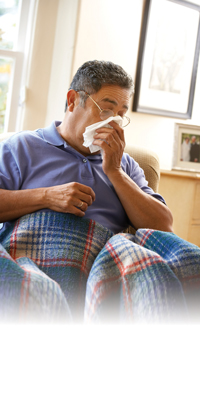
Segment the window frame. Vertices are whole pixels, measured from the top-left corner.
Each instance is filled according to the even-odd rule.
[[[9,89],[7,100],[4,127],[4,133],[9,132],[13,132],[17,130],[19,126],[20,122],[20,116],[22,109],[22,107],[26,99],[25,80],[26,73],[28,64],[28,54],[30,50],[30,46],[31,34],[33,26],[34,18],[34,12],[37,4],[37,0],[20,0],[19,9],[18,31],[16,44],[14,48],[10,50],[6,49],[0,49],[0,57],[5,58],[3,57],[13,60],[13,65]]]

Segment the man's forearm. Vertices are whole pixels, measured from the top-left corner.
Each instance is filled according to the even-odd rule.
[[[15,191],[0,189],[0,222],[5,222],[14,219],[18,218],[24,215],[38,210],[44,208],[44,194],[42,189],[37,189],[17,190]]]
[[[165,231],[173,231],[173,218],[171,212],[167,206],[152,196],[145,193],[139,188],[123,170],[121,170],[113,173],[108,176],[113,185],[118,196],[129,218],[133,225],[136,229],[143,228],[147,228],[160,230]]]
[[[88,207],[92,204],[95,199],[95,193],[90,187],[76,182],[69,182],[71,183],[56,186],[41,188],[21,190],[17,190],[15,191],[0,189],[0,222],[5,222],[39,210],[45,208],[53,210],[58,212],[71,213],[81,217],[83,217]]]

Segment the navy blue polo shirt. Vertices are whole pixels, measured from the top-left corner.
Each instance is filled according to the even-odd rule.
[[[6,140],[0,143],[0,188],[10,190],[19,190],[53,186],[65,184],[71,182],[78,182],[92,188],[95,192],[96,198],[92,205],[89,206],[83,218],[91,218],[108,228],[115,233],[122,231],[130,224],[130,222],[118,197],[113,186],[103,171],[102,166],[102,154],[90,155],[86,157],[82,155],[66,143],[55,128],[61,123],[56,121],[46,128],[33,131],[25,131],[17,133]],[[145,192],[164,202],[164,200],[159,194],[155,194],[146,181],[143,170],[139,166],[128,154],[124,153],[121,164],[123,169],[138,186]],[[4,224],[4,229],[10,222]]]

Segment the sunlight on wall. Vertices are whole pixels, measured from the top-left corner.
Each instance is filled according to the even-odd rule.
[[[64,109],[67,93],[71,79],[72,69],[72,64],[75,46],[76,25],[78,12],[79,2],[78,0],[60,0],[59,5],[57,19],[57,26],[54,43],[54,48],[52,60],[50,83],[49,88],[47,109],[45,125],[48,125],[53,119],[62,120],[64,113]]]

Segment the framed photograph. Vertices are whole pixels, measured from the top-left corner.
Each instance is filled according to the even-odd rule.
[[[187,119],[191,118],[198,63],[200,44],[200,6],[187,1],[179,0],[146,0],[145,4],[141,35],[139,50],[135,84],[135,92],[133,104],[133,111],[165,116],[169,117]]]
[[[193,172],[200,171],[200,126],[181,124],[175,123],[174,145],[173,164],[172,169],[177,170],[183,170]]]

